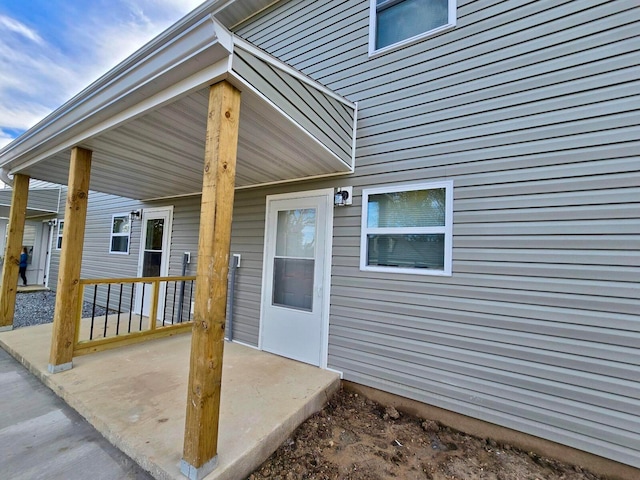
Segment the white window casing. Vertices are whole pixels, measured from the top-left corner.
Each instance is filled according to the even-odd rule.
[[[129,254],[131,224],[130,213],[124,213],[122,214],[118,214],[112,215],[110,234],[109,251],[110,254]]]
[[[436,182],[406,185],[397,185],[364,189],[362,193],[362,216],[360,258],[360,270],[365,271],[448,276],[452,275],[453,191],[453,181]],[[432,210],[419,208],[419,205],[409,205],[407,209],[393,209],[393,200],[386,202],[390,207],[383,206],[384,212],[380,213],[380,200],[386,198],[401,197],[408,192],[415,192],[418,196],[422,190],[426,200],[433,195],[438,196],[442,193],[444,208],[436,202],[438,206]],[[392,218],[382,222],[378,215]],[[430,225],[415,225],[424,221]],[[433,221],[433,218],[442,218],[442,220]],[[412,200],[405,198],[404,203]]]
[[[457,0],[370,0],[369,43],[369,56],[375,56],[404,47],[454,28],[457,20],[456,9]],[[401,16],[405,15],[413,21],[397,22],[398,18],[389,18],[389,13]],[[385,25],[385,21],[389,21],[389,29],[384,31],[380,27]],[[437,9],[443,9],[435,18],[435,13]],[[423,14],[417,16],[416,11]],[[404,27],[404,32],[399,30]]]

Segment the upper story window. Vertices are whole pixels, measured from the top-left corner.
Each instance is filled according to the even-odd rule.
[[[120,215],[113,215],[112,219],[110,249],[110,253],[129,254],[130,232],[130,214],[122,214]]]
[[[435,183],[365,189],[362,195],[362,223],[360,264],[361,270],[432,275],[451,275],[452,265],[453,183],[449,181]]]
[[[370,55],[396,47],[412,43],[456,25],[456,0],[370,0],[370,30],[369,51]]]

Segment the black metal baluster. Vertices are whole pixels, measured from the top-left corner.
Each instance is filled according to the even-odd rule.
[[[173,324],[175,321],[175,316],[176,308],[175,310],[177,291],[177,281],[174,281],[174,290],[173,303],[172,310],[171,323]]]
[[[139,331],[142,331],[142,320],[144,308],[144,298],[145,288],[145,284],[146,283],[142,282],[142,290],[141,305],[140,314]]]
[[[107,327],[109,310],[110,296],[111,284],[108,284],[107,296],[106,305],[105,318],[104,327],[103,338],[107,338]]]
[[[193,285],[194,281],[192,280],[191,279],[190,286],[190,293],[189,297],[188,310],[189,313],[188,318],[190,322],[192,320],[191,315],[191,309],[193,290]]]
[[[119,328],[121,312],[122,303],[123,289],[123,285],[121,282],[120,286],[119,297],[118,310],[117,315],[116,336],[119,334]]]
[[[164,299],[163,303],[162,320],[162,326],[164,326],[165,325],[166,317],[167,301],[168,295],[168,289],[169,283],[167,280],[166,285],[166,286],[164,290]],[[160,292],[160,287],[159,285],[158,292],[159,294]]]
[[[135,283],[131,283],[131,290],[130,303],[129,316],[128,329],[128,333],[131,333],[131,327],[132,319],[133,307],[135,292]]]

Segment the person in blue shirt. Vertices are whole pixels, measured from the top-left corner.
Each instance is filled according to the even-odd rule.
[[[26,268],[27,270],[28,260],[28,251],[26,247],[24,247],[19,259],[19,273],[23,281],[23,285],[27,287]]]

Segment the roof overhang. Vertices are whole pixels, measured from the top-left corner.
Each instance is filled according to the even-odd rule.
[[[26,212],[26,219],[36,219],[40,218],[45,219],[55,217],[58,212],[61,192],[60,186],[50,188],[37,188],[29,190],[29,194]],[[0,218],[7,218],[9,217],[13,191],[10,189],[0,189]]]
[[[71,147],[80,146],[93,151],[91,189],[132,198],[147,199],[194,194],[201,191],[209,86],[225,79],[242,92],[236,186],[241,188],[352,172],[354,167],[355,133],[357,106],[282,62],[231,33],[213,15],[207,14],[186,24],[180,22],[95,82],[13,142],[0,151],[0,167],[10,174],[22,173],[38,179],[61,184],[67,183]]]

